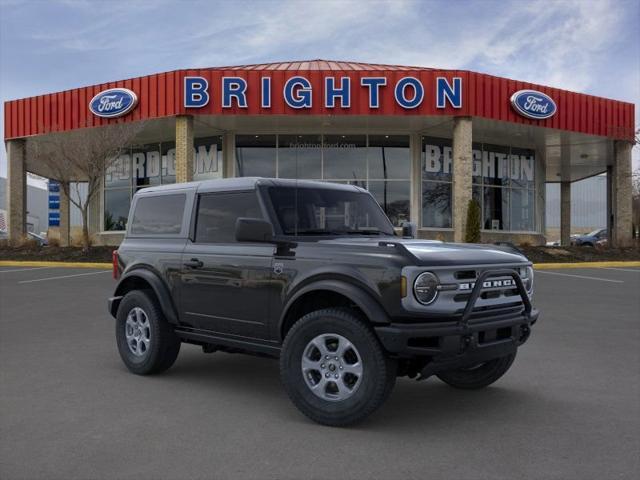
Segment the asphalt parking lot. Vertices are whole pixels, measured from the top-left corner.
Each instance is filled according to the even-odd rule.
[[[310,479],[321,478],[405,479],[448,478],[475,479],[569,479],[638,478],[640,466],[640,268],[546,270],[537,272],[535,305],[543,312],[529,342],[520,351],[514,366],[504,378],[484,391],[468,392],[454,390],[434,378],[421,383],[401,378],[388,403],[365,423],[346,430],[312,424],[295,409],[280,386],[276,361],[241,355],[204,354],[194,346],[184,346],[174,367],[162,376],[140,377],[128,373],[118,356],[114,338],[114,324],[104,306],[114,284],[108,270],[2,267],[0,271],[0,478],[56,479],[91,478],[127,479],[198,478]]]

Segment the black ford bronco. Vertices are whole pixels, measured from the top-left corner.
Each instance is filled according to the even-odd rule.
[[[361,420],[378,408],[390,394],[398,376],[424,379],[434,375],[454,388],[475,389],[488,386],[501,377],[513,364],[517,348],[527,340],[539,313],[532,308],[533,270],[528,259],[509,247],[445,243],[400,237],[371,194],[357,186],[305,181],[247,178],[232,178],[146,188],[134,196],[125,239],[114,255],[114,276],[120,280],[107,307],[116,320],[116,341],[122,359],[131,372],[144,375],[163,372],[175,362],[182,342],[201,346],[204,352],[243,352],[279,358],[282,383],[294,404],[307,416],[322,424],[341,426]]]

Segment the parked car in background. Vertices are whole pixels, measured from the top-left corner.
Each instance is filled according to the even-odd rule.
[[[27,237],[29,240],[33,240],[37,242],[39,246],[46,246],[48,245],[48,241],[46,237],[42,235],[39,235],[33,232],[27,232]]]
[[[35,240],[39,246],[48,246],[48,241],[45,236],[36,234],[32,232],[27,232],[27,238],[30,240]],[[0,240],[8,240],[9,236],[7,230],[0,230]]]
[[[594,247],[597,243],[602,241],[606,241],[608,237],[607,229],[599,229],[591,232],[585,235],[572,236],[571,243],[576,246],[587,246]]]

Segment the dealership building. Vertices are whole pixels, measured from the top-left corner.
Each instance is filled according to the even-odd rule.
[[[145,186],[205,179],[250,176],[308,179],[353,184],[368,188],[397,227],[409,221],[418,226],[418,237],[463,242],[470,199],[478,200],[482,213],[482,241],[542,244],[545,240],[545,184],[559,182],[561,242],[568,243],[571,225],[571,182],[606,173],[607,221],[612,244],[625,245],[631,241],[631,150],[634,140],[634,104],[469,71],[317,60],[174,71],[5,102],[4,119],[8,166],[8,210],[10,238],[19,239],[26,230],[26,172],[57,180],[44,163],[28,156],[28,144],[82,129],[87,132],[114,124],[142,125],[135,139],[105,170],[99,194],[94,196],[89,214],[90,233],[102,244],[118,244],[124,235],[132,195]],[[69,201],[62,193],[59,203],[59,229],[63,244],[69,240]]]

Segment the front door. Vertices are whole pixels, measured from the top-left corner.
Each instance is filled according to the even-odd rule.
[[[268,339],[271,297],[275,291],[272,286],[272,266],[275,247],[270,244],[236,243],[235,238],[235,225],[237,217],[264,218],[255,191],[202,194],[198,198],[195,233],[183,252],[181,280],[181,323],[191,327],[229,335],[234,337]]]

